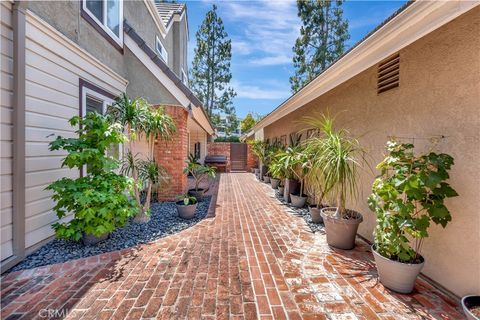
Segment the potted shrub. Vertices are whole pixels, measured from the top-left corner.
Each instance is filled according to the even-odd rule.
[[[431,223],[438,224],[445,228],[451,218],[450,213],[444,203],[444,199],[458,195],[447,182],[449,176],[448,172],[455,161],[448,154],[439,154],[432,152],[415,156],[413,144],[402,144],[391,140],[387,144],[388,156],[376,167],[381,170],[381,174],[373,184],[373,191],[368,200],[370,208],[377,216],[377,225],[374,231],[374,244],[372,248],[380,279],[384,286],[401,293],[409,293],[413,290],[415,281],[425,262],[420,253],[423,242],[428,235],[428,229]]]
[[[316,144],[315,148],[319,151],[315,156],[315,167],[320,168],[324,185],[324,190],[328,190],[328,194],[335,199],[336,207],[330,207],[322,208],[320,212],[324,222],[327,236],[327,242],[330,246],[346,250],[353,249],[355,245],[355,239],[359,224],[364,220],[361,214],[352,210],[346,209],[346,196],[356,197],[357,189],[358,169],[360,161],[360,155],[363,155],[363,151],[355,138],[351,137],[348,131],[344,129],[338,130],[334,130],[333,125],[333,119],[326,115],[322,115],[317,121],[317,127],[322,133],[322,137],[316,140],[311,141],[310,144]]]
[[[176,206],[179,217],[180,217],[184,219],[190,219],[194,218],[197,206],[198,201],[195,197],[188,194],[183,194],[185,195],[178,196],[177,199]]]
[[[285,171],[283,165],[283,164],[280,160],[281,151],[281,147],[279,147],[272,157],[269,168],[269,173],[271,177],[270,180],[273,189],[277,189],[279,188],[281,183],[285,177]]]
[[[462,298],[461,303],[465,314],[468,320],[480,320],[480,296],[476,295],[470,295]]]
[[[293,158],[295,153],[300,150],[301,146],[300,147],[301,134],[293,133],[289,135],[289,145],[284,151],[280,152],[278,161],[283,165],[284,175],[285,175],[284,184],[284,190],[283,195],[284,199],[288,204],[291,200],[290,194],[296,194],[299,192],[300,184],[295,178],[290,161]]]
[[[290,199],[293,206],[300,208],[304,206],[308,197],[304,193],[304,181],[309,169],[309,162],[308,155],[305,148],[299,144],[295,146],[287,148],[286,152],[281,155],[281,160],[284,164],[286,168],[299,184],[298,192],[292,188],[289,192]]]
[[[194,188],[188,190],[188,194],[193,195],[196,199],[200,200],[208,189],[200,188],[200,183],[209,177],[214,178],[215,176],[215,168],[207,165],[202,165],[192,158],[189,157],[186,163],[186,167],[184,169],[184,174],[190,174],[195,180],[194,184]]]
[[[323,221],[322,216],[321,218],[320,210],[324,207],[323,204],[324,193],[323,188],[323,184],[317,182],[317,175],[311,172],[309,172],[306,179],[306,183],[309,187],[309,191],[307,192],[313,201],[308,207],[311,218],[313,223],[322,223]]]
[[[259,164],[259,168],[256,170],[257,174],[257,179],[258,177],[261,181],[266,172],[265,162],[267,143],[261,140],[252,140],[248,142],[247,143],[251,145],[251,149],[254,154],[258,159],[260,163]]]
[[[53,225],[57,237],[76,241],[83,240],[84,244],[89,245],[94,244],[107,238],[109,233],[125,224],[129,218],[137,213],[138,208],[135,202],[129,199],[133,194],[133,181],[127,177],[118,174],[114,171],[119,167],[119,161],[108,155],[107,151],[112,146],[125,142],[126,138],[122,133],[121,125],[111,123],[109,117],[103,116],[91,111],[83,119],[77,116],[70,119],[70,125],[80,127],[76,131],[78,137],[72,138],[64,138],[59,136],[50,143],[50,150],[65,150],[69,154],[62,160],[62,167],[85,169],[83,176],[73,179],[65,177],[50,184],[47,189],[54,191],[52,197],[56,202],[54,209],[58,218],[63,219],[69,213],[73,213],[73,219],[67,222],[61,220]]]

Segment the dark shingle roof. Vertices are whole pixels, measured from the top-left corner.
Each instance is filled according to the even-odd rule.
[[[177,14],[181,15],[185,9],[186,8],[185,4],[178,3],[160,2],[155,2],[156,9],[159,14],[164,25],[166,29],[172,20],[175,14]]]

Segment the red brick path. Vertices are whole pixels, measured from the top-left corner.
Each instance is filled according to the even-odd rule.
[[[29,319],[36,317],[46,319],[48,314],[60,316],[65,315],[69,319],[131,319],[148,318],[171,319],[376,319],[463,319],[457,304],[423,281],[418,281],[415,292],[410,296],[392,293],[379,284],[368,245],[358,239],[356,249],[351,251],[332,250],[326,245],[323,233],[312,234],[302,219],[293,215],[275,199],[269,186],[256,181],[251,173],[221,174],[217,205],[216,217],[204,220],[193,227],[173,236],[131,249],[22,272],[12,273],[2,278],[2,319],[16,318]]]

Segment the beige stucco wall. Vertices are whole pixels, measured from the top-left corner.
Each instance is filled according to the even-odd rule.
[[[301,121],[303,116],[329,109],[331,113],[338,113],[336,126],[349,128],[352,133],[360,138],[362,145],[368,150],[369,162],[372,168],[383,158],[385,143],[389,136],[407,137],[401,141],[414,142],[418,151],[425,150],[429,137],[441,135],[446,136],[438,144],[436,150],[450,154],[456,159],[449,181],[461,196],[446,201],[454,219],[445,229],[435,226],[430,229],[430,236],[426,241],[422,252],[427,261],[423,273],[459,296],[480,292],[480,218],[479,209],[480,153],[479,142],[480,79],[480,9],[478,7],[400,51],[400,87],[378,95],[376,91],[376,66],[369,69],[264,129],[265,139],[277,137],[305,128]],[[363,213],[365,219],[358,232],[363,236],[371,240],[376,217],[368,208],[366,199],[370,193],[372,183],[377,172],[373,172],[366,168],[360,176],[360,195],[356,201],[351,201],[349,206]]]

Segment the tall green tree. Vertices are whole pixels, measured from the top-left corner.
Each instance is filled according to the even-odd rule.
[[[213,5],[212,9],[207,13],[205,18],[196,34],[196,45],[194,58],[192,66],[192,78],[191,85],[193,90],[197,96],[203,103],[208,115],[214,124],[218,124],[219,114],[224,114],[228,117],[235,113],[235,109],[232,105],[232,101],[236,94],[233,88],[229,86],[232,75],[230,71],[231,59],[232,55],[231,50],[231,42],[224,28],[223,21],[217,14],[217,6]]]
[[[252,114],[250,113],[248,113],[245,117],[240,123],[240,125],[242,133],[248,132],[251,128],[255,125],[256,121]]]
[[[300,29],[300,35],[297,39],[293,49],[294,53],[293,61],[295,69],[295,73],[290,79],[291,87],[293,92],[297,91],[323,71],[345,51],[345,43],[350,37],[348,31],[348,22],[343,16],[342,1],[320,0],[297,0],[298,15],[301,19],[302,25]]]

